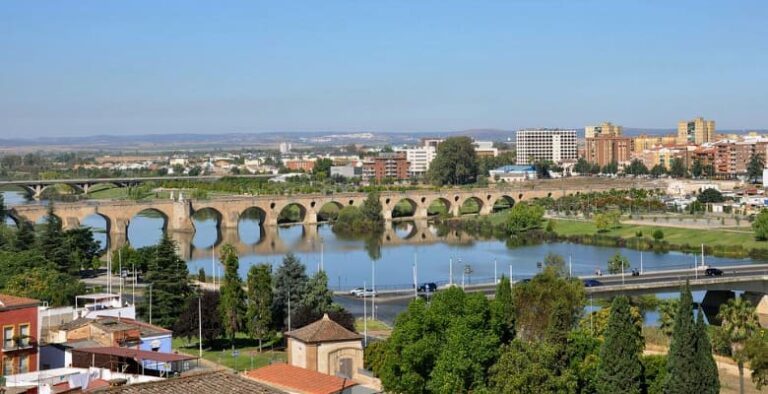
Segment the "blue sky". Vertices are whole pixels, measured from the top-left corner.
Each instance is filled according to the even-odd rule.
[[[630,127],[673,128],[678,120],[700,115],[717,120],[719,129],[768,128],[768,2],[762,1],[487,1],[365,0],[335,1],[86,1],[3,0],[0,4],[0,138],[108,134],[256,132],[263,131],[429,131],[477,128],[576,127],[608,120]]]

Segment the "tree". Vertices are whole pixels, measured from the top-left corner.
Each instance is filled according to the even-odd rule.
[[[538,228],[540,228],[544,213],[544,208],[537,205],[532,205],[522,202],[513,206],[513,208],[508,210],[507,219],[507,231],[513,234],[519,233]]]
[[[749,160],[747,167],[747,174],[751,182],[755,182],[762,178],[763,170],[765,166],[764,155],[756,152],[753,152]]]
[[[238,273],[239,265],[239,260],[236,249],[231,244],[225,244],[221,250],[221,262],[224,267],[224,275],[222,284],[220,289],[221,297],[220,295],[219,311],[225,334],[233,341],[236,334],[242,330],[245,317],[245,294],[242,281]]]
[[[552,268],[545,268],[543,272],[535,276],[528,282],[516,284],[513,289],[513,293],[515,316],[515,330],[518,337],[527,341],[543,339],[551,314],[558,302],[562,302],[566,304],[570,313],[570,324],[574,324],[581,313],[585,302],[585,294],[583,285],[580,280],[561,278]]]
[[[88,227],[82,227],[71,229],[64,232],[65,243],[65,247],[69,252],[69,272],[73,273],[80,269],[89,268],[93,265],[94,260],[98,257],[101,247],[99,243],[94,239],[92,230]]]
[[[3,193],[0,193],[0,227],[4,227],[6,223],[6,219],[8,212],[5,204],[4,195]]]
[[[762,241],[768,240],[768,209],[762,209],[756,217],[752,224],[753,231],[757,240]]]
[[[575,172],[581,174],[587,174],[591,173],[592,166],[584,157],[580,157],[577,161],[573,168],[573,172]]]
[[[199,324],[202,325],[202,342],[210,342],[220,337],[223,332],[221,320],[221,316],[219,312],[219,292],[211,291],[203,291],[195,296],[188,298],[180,315],[173,326],[174,334],[189,340],[200,335],[200,328]],[[201,314],[198,314],[198,300],[200,303]],[[202,316],[202,321],[198,321],[200,316]]]
[[[292,327],[294,330],[305,326],[315,322],[323,318],[326,313],[330,319],[350,331],[356,332],[355,323],[355,318],[352,314],[342,307],[336,304],[334,304],[330,310],[322,313],[316,310],[311,309],[305,305],[300,305],[298,308],[292,309]]]
[[[760,335],[754,335],[747,343],[745,347],[749,360],[751,371],[752,369],[752,380],[758,390],[768,384],[768,340],[764,337],[765,333],[764,329]]]
[[[508,343],[515,337],[515,317],[514,304],[510,280],[506,276],[502,275],[500,280],[496,287],[495,297],[490,304],[492,324],[497,335],[502,343]]]
[[[629,165],[625,169],[625,173],[628,175],[632,175],[636,176],[645,175],[649,173],[648,169],[644,163],[638,159],[633,159]]]
[[[664,234],[662,230],[660,229],[655,229],[652,234],[653,239],[656,241],[660,241],[664,238]]]
[[[303,292],[301,301],[302,305],[306,306],[309,310],[317,312],[319,314],[325,313],[330,311],[333,303],[333,294],[328,287],[328,279],[327,274],[323,271],[319,271],[306,282],[306,286]]]
[[[721,192],[716,189],[711,188],[707,188],[702,191],[697,197],[697,201],[703,204],[712,203],[716,203],[723,202],[724,198]]]
[[[699,370],[698,389],[692,392],[700,394],[716,394],[720,392],[719,374],[717,366],[713,356],[711,344],[704,319],[704,314],[700,307],[697,314],[696,327],[697,344],[696,351],[696,364]]]
[[[614,297],[611,307],[611,311],[605,335],[605,339],[600,352],[600,360],[597,375],[597,393],[602,394],[625,393],[641,393],[643,385],[643,367],[640,359],[643,349],[641,334],[631,317],[629,301],[625,296]]]
[[[261,349],[261,341],[271,333],[272,329],[272,314],[271,310],[272,300],[272,287],[271,266],[268,264],[258,264],[250,267],[247,278],[247,296],[248,302],[246,316],[246,325],[248,333],[251,337],[259,339]]]
[[[683,178],[687,176],[688,172],[686,166],[684,162],[681,158],[676,157],[671,160],[669,173],[672,177],[679,178]]]
[[[32,223],[24,220],[20,220],[18,224],[18,229],[15,238],[13,242],[13,250],[18,251],[22,251],[29,250],[35,247],[36,237]]]
[[[749,301],[743,298],[734,298],[721,306],[718,316],[722,321],[722,329],[726,339],[731,348],[731,355],[737,363],[739,371],[740,385],[740,393],[744,394],[744,365],[748,358],[748,354],[746,350],[746,343],[757,333],[760,326],[754,308]]]
[[[184,307],[185,302],[192,292],[189,283],[189,275],[186,262],[179,257],[176,251],[176,244],[165,233],[159,243],[153,248],[150,257],[145,274],[145,279],[149,286],[150,297],[144,297],[142,302],[139,306],[139,312],[145,318],[149,318],[150,302],[151,298],[152,323],[167,328],[172,327]]]
[[[563,369],[558,366],[558,351],[557,347],[547,342],[526,342],[519,340],[514,340],[511,344],[502,346],[500,358],[490,369],[489,384],[492,393],[515,394],[522,393],[526,394],[545,393],[576,393],[578,382],[577,378],[569,369]]]
[[[700,371],[697,362],[697,336],[692,307],[693,303],[690,287],[687,282],[682,289],[675,319],[668,357],[667,370],[667,376],[664,387],[665,393],[696,393],[691,390],[699,385]]]
[[[313,169],[313,174],[316,175],[323,173],[326,178],[330,176],[330,170],[333,165],[333,161],[329,158],[318,158],[315,162]]]
[[[431,163],[428,171],[429,177],[434,184],[439,185],[460,185],[472,183],[477,179],[478,173],[477,155],[471,138],[465,136],[448,138],[438,145],[437,150],[437,154]]]
[[[626,271],[630,266],[629,260],[618,252],[609,259],[607,264],[608,272],[612,274],[617,274]]]
[[[361,211],[365,219],[371,222],[373,226],[378,226],[383,225],[384,221],[383,214],[382,215],[383,209],[380,199],[379,194],[375,192],[370,192],[361,206]]]
[[[691,169],[691,175],[695,178],[699,178],[703,173],[703,166],[700,160],[698,159],[694,159]]]
[[[650,171],[651,176],[654,178],[658,178],[667,173],[667,171],[664,165],[660,164],[656,164]]]
[[[52,264],[46,264],[45,265],[33,267],[19,272],[8,278],[6,283],[2,291],[7,294],[46,301],[52,306],[70,305],[74,300],[75,296],[85,293],[85,286],[74,277],[68,274],[59,272]]]
[[[272,308],[274,321],[281,326],[286,323],[285,320],[289,315],[288,310],[289,299],[292,308],[299,308],[301,301],[303,292],[306,288],[307,276],[305,271],[305,267],[297,257],[290,253],[283,258],[282,264],[277,270],[274,279],[274,288]]]
[[[710,164],[708,164],[703,166],[703,175],[709,178],[713,177],[715,174],[715,170],[714,165]]]
[[[553,252],[549,252],[545,257],[543,262],[543,266],[550,267],[555,270],[557,274],[562,276],[566,273],[565,260],[562,256],[558,254]]]
[[[614,161],[611,162],[602,167],[601,172],[604,174],[614,174],[618,173],[618,163]]]
[[[595,215],[594,221],[595,225],[599,232],[606,232],[612,229],[620,227],[620,212],[616,211],[609,211]]]
[[[677,311],[679,308],[679,299],[668,299],[663,301],[659,305],[659,315],[660,325],[659,327],[661,330],[667,337],[671,337],[673,333],[674,325],[676,318]]]
[[[38,246],[43,253],[47,260],[52,262],[60,272],[67,273],[71,272],[70,265],[70,257],[66,248],[64,235],[61,229],[61,223],[54,213],[54,207],[51,203],[48,208],[47,215],[45,221],[44,229],[39,239]]]

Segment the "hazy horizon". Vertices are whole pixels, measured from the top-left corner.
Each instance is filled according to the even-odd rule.
[[[0,139],[110,135],[205,134],[280,132],[442,132],[475,129],[514,130],[525,127],[578,127],[609,121],[631,128],[674,130],[678,121],[700,116],[717,121],[717,130],[766,129],[768,49],[768,4],[757,0],[732,3],[609,1],[484,1],[292,2],[224,1],[212,3],[83,0],[78,2],[8,0],[0,3],[0,52],[4,54],[0,79]]]

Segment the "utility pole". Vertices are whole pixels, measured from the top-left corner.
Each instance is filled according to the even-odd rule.
[[[417,265],[417,255],[415,252],[414,257],[413,273],[414,287],[414,298],[418,298],[418,286]]]
[[[288,295],[288,331],[292,331],[291,324],[291,295],[289,290]]]
[[[375,299],[376,295],[375,284],[375,261],[371,259],[372,273],[372,281],[371,308],[372,308],[371,312],[371,316],[374,321],[376,319],[375,310]]]
[[[198,314],[199,344],[199,358],[203,359],[202,358],[203,351],[202,342],[202,321],[201,306],[201,302],[202,294],[199,294],[198,299]]]
[[[152,283],[150,283],[149,286],[149,323],[152,324]]]
[[[364,280],[363,292],[363,296],[364,316],[364,346],[367,346],[367,309],[366,290],[367,284]]]
[[[449,258],[449,284],[452,288],[453,285],[453,257]]]
[[[497,259],[494,259],[494,284],[498,283],[497,266]]]

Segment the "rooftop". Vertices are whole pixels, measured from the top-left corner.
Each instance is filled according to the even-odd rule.
[[[145,383],[119,387],[104,391],[105,393],[144,394],[190,394],[197,393],[258,394],[285,394],[283,392],[254,381],[226,371],[216,371],[184,376],[177,378],[172,378],[157,382]]]
[[[301,328],[284,333],[287,337],[291,337],[306,343],[334,342],[339,341],[348,341],[361,340],[362,336],[354,332],[348,330],[339,324],[330,319],[326,313],[322,319]]]
[[[84,353],[106,355],[132,359],[139,362],[146,360],[147,361],[162,362],[166,363],[198,359],[197,357],[173,353],[166,353],[151,351],[147,351],[130,348],[110,347],[94,347],[90,348],[73,349],[74,351]]]
[[[0,294],[0,310],[21,308],[26,307],[36,307],[41,302],[35,299],[34,299],[3,294]]]
[[[531,171],[535,171],[535,167],[531,165],[506,165],[490,170],[493,172],[516,172]]]
[[[244,375],[250,379],[292,392],[304,394],[332,394],[340,392],[343,389],[357,385],[357,383],[351,380],[329,375],[303,368],[297,367],[281,363],[277,363],[244,373]]]

